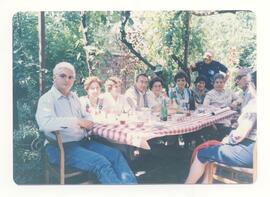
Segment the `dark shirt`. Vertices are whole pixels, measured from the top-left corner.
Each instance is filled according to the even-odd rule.
[[[196,68],[192,68],[192,71],[197,71],[199,75],[203,75],[206,76],[207,80],[206,84],[206,88],[209,90],[213,89],[213,85],[214,75],[220,72],[220,71],[226,73],[227,73],[228,70],[226,66],[217,61],[214,61],[214,60],[209,64],[207,64],[203,61],[198,62],[194,65],[196,65]]]
[[[205,89],[201,91],[196,88],[192,89],[193,96],[196,104],[198,105],[202,105],[204,101],[204,99],[206,95],[206,94],[208,91],[209,90],[205,88]]]

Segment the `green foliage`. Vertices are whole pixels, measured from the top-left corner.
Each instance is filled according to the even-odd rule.
[[[39,135],[37,128],[33,126],[27,126],[22,129],[14,132],[13,137],[13,167],[14,177],[13,175],[14,181],[18,184],[43,184],[43,175],[44,177],[43,168],[44,168],[43,164],[41,147],[43,146],[43,141]]]
[[[13,78],[14,82],[18,82],[21,87],[27,87],[32,86],[38,93],[37,85],[38,77],[37,73],[38,69],[38,41],[37,32],[37,16],[32,13],[23,13],[19,12],[13,16]]]
[[[52,85],[52,69],[59,61],[68,61],[76,67],[77,77],[73,89],[80,96],[85,94],[81,83],[89,74],[86,61],[85,51],[92,53],[91,60],[93,68],[93,75],[98,75],[104,82],[110,75],[116,75],[122,77],[124,84],[124,89],[128,88],[133,82],[134,76],[141,72],[145,72],[154,77],[153,71],[131,54],[120,39],[121,12],[112,11],[85,12],[87,29],[82,29],[81,20],[81,12],[76,11],[72,12],[45,12],[45,88],[46,92]],[[42,163],[40,151],[31,150],[31,141],[37,137],[37,126],[35,122],[35,113],[39,96],[39,75],[38,46],[38,12],[17,12],[13,18],[13,78],[14,108],[18,111],[19,130],[14,130],[14,178],[17,184],[41,183]],[[210,49],[214,51],[215,59],[223,63],[233,72],[236,66],[256,67],[256,19],[254,13],[246,11],[241,11],[234,14],[221,14],[206,16],[199,16],[191,15],[189,41],[188,65],[200,61],[205,50]],[[185,27],[186,11],[147,12],[143,11],[132,11],[126,27],[127,39],[139,53],[154,65],[161,64],[163,69],[162,76],[167,86],[173,82],[173,77],[178,70],[179,65],[172,59],[173,53],[182,63],[184,58]],[[82,35],[83,31],[87,33],[87,40],[88,44],[86,47]],[[233,86],[232,76],[227,83],[229,87]],[[192,74],[192,82],[197,75]]]

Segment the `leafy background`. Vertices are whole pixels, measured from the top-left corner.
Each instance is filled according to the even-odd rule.
[[[234,70],[238,67],[250,67],[256,70],[256,17],[251,11],[239,11],[231,13],[218,13],[202,15],[196,15],[191,12],[183,11],[131,11],[125,30],[128,40],[137,51],[154,66],[159,65],[163,68],[162,76],[166,81],[166,85],[171,84],[174,75],[180,67],[172,58],[173,53],[180,61],[184,62],[184,52],[186,36],[186,17],[189,16],[189,47],[187,61],[184,67],[202,59],[203,52],[209,49],[214,51],[215,59],[226,65],[233,72],[227,84],[228,88],[234,88],[233,83]],[[77,73],[76,80],[73,89],[80,96],[85,94],[82,83],[89,74],[96,75],[104,81],[108,76],[115,75],[121,77],[124,82],[123,91],[132,84],[135,75],[140,72],[145,72],[152,76],[156,75],[153,71],[132,53],[121,40],[120,31],[124,13],[115,11],[95,12],[45,12],[45,61],[44,76],[45,92],[52,86],[52,70],[55,64],[61,61],[68,61],[75,66]],[[39,55],[38,20],[39,12],[18,12],[13,17],[13,99],[14,129],[13,133],[14,177],[15,182],[19,184],[43,184],[43,161],[41,144],[43,140],[39,134],[37,125],[35,121],[35,113],[39,96],[39,74],[40,70]],[[192,82],[196,76],[195,72],[191,76]],[[88,58],[88,65],[86,53],[91,54]],[[81,24],[83,15],[85,24]],[[90,62],[91,70],[88,68]]]

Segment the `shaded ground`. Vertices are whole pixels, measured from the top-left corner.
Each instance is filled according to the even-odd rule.
[[[183,184],[188,174],[190,162],[191,155],[191,151],[181,148],[173,146],[156,145],[151,151],[143,151],[141,156],[135,160],[130,162],[130,166],[136,175],[140,184]]]

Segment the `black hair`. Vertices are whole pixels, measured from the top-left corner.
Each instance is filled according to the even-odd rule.
[[[150,83],[149,81],[149,87],[151,91],[153,87],[153,86],[155,82],[160,82],[163,88],[164,84],[164,83],[162,79],[158,77],[153,77],[155,78],[151,79]]]
[[[205,75],[199,75],[196,79],[194,83],[196,84],[200,82],[201,81],[205,81],[203,82],[207,83],[207,79]]]
[[[186,78],[184,79],[188,82],[187,83],[189,82],[189,78],[187,74],[183,71],[179,71],[174,77],[175,84],[177,81],[177,79]]]
[[[148,80],[148,75],[144,73],[137,75],[136,78],[136,83],[138,81],[139,77],[143,76],[147,78]]]

